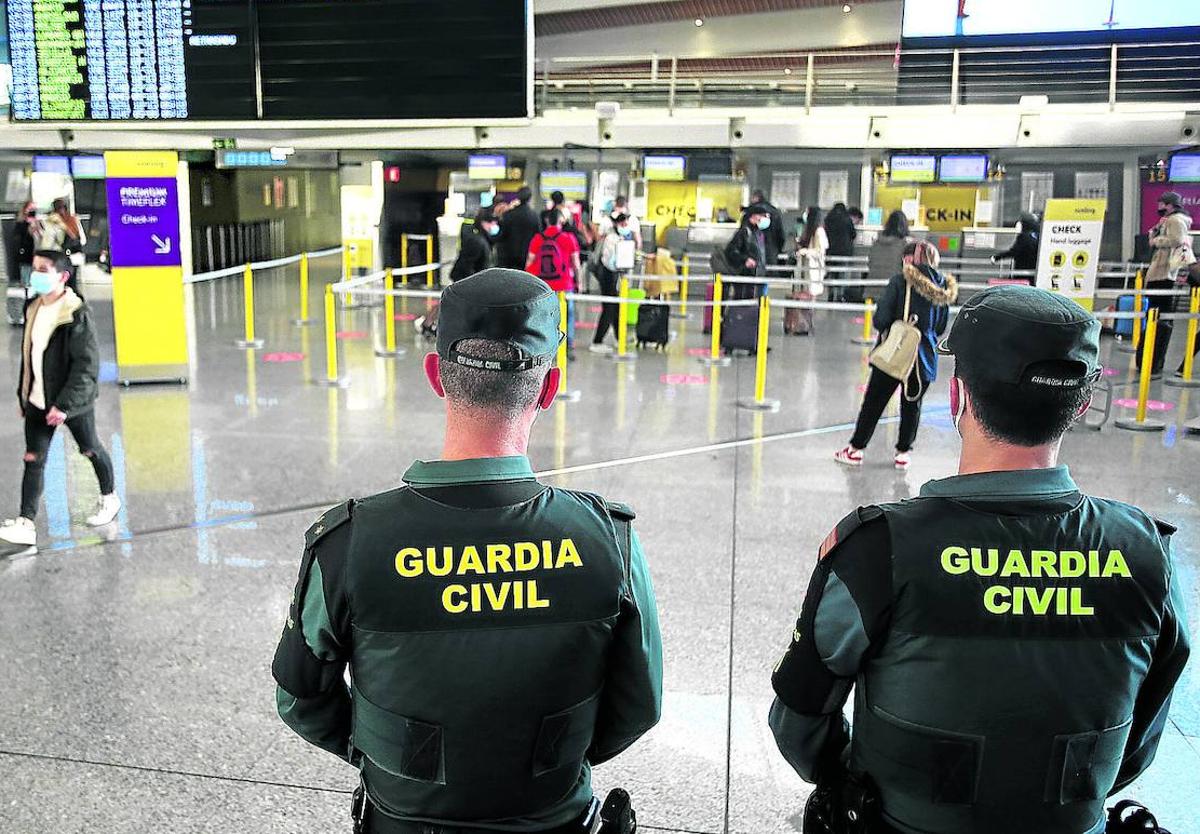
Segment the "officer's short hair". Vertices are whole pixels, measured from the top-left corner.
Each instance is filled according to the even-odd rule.
[[[510,419],[520,416],[537,403],[549,366],[544,364],[525,371],[512,372],[473,368],[442,360],[440,364],[441,380],[447,399],[453,403],[475,409],[489,411]],[[522,358],[517,349],[506,343],[481,339],[465,339],[455,345],[456,349],[473,357],[484,359],[510,360]]]
[[[969,392],[973,414],[985,433],[994,440],[1023,447],[1041,446],[1057,440],[1067,431],[1092,394],[1093,386],[1090,382],[1076,386],[1055,387],[1035,385],[1022,385],[1000,382],[986,376],[974,374],[960,363],[955,371]],[[1026,370],[1027,374],[1055,377],[1077,372],[1075,364],[1055,361],[1035,364]]]

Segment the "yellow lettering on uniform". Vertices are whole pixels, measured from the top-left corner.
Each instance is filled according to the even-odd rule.
[[[457,584],[453,584],[448,586],[443,590],[442,597],[442,603],[445,610],[449,613],[455,614],[465,612],[469,604],[464,600],[460,601],[453,601],[455,596],[465,597],[467,594],[467,587]]]
[[[1070,591],[1071,604],[1070,605],[1070,613],[1074,615],[1087,616],[1092,616],[1095,612],[1093,607],[1084,604],[1082,598],[1082,588],[1072,588]]]
[[[501,572],[509,573],[513,571],[511,560],[512,549],[509,545],[503,544],[490,544],[486,546],[487,564],[487,572],[490,574]]]
[[[462,575],[469,572],[479,574],[485,573],[484,566],[476,547],[470,545],[465,547],[461,556],[458,567],[457,574]]]
[[[568,538],[563,540],[560,544],[557,560],[554,566],[556,568],[562,568],[568,565],[576,567],[583,567],[582,562],[575,545],[572,539]]]
[[[973,567],[975,573],[980,576],[993,576],[997,573],[999,566],[999,550],[994,548],[989,548],[985,550],[980,548],[972,548],[971,551]]]
[[[418,548],[410,547],[400,550],[395,556],[395,568],[398,574],[406,578],[414,578],[421,575],[424,566],[421,558],[422,554]]]
[[[1056,563],[1056,555],[1053,551],[1039,550],[1031,550],[1032,568],[1031,572],[1033,577],[1043,577],[1043,576],[1055,578],[1059,575]]]
[[[537,585],[536,580],[528,580],[526,584],[528,589],[527,594],[527,607],[531,609],[549,608],[551,603],[549,599],[543,599],[538,596]]]
[[[536,569],[540,558],[538,546],[531,542],[519,542],[515,544],[516,556],[516,570],[520,572],[526,572]]]
[[[1011,550],[1000,572],[1002,577],[1017,576],[1028,578],[1031,575],[1023,553],[1018,550]]]
[[[1086,560],[1084,554],[1079,551],[1063,551],[1060,555],[1059,576],[1066,578],[1076,578],[1082,576],[1086,570]]]
[[[542,545],[542,568],[547,569],[553,569],[553,551],[552,542],[549,540],[543,540]]]
[[[1068,598],[1067,588],[1058,588],[1055,601],[1055,615],[1064,616],[1068,614]]]
[[[1095,550],[1088,551],[1088,564],[1087,575],[1091,577],[1098,577],[1100,572],[1099,559],[1099,551]]]
[[[985,609],[993,614],[1004,614],[1009,612],[1011,608],[1011,602],[999,600],[1011,597],[1011,592],[1006,586],[992,586],[987,589],[984,594],[984,601]]]
[[[513,589],[514,603],[513,608],[516,610],[523,610],[525,606],[524,601],[524,584],[521,582],[513,582]]]
[[[471,612],[479,612],[482,610],[481,591],[480,586],[477,582],[470,587],[471,605]]]
[[[1023,615],[1025,612],[1025,603],[1024,588],[1018,586],[1011,589],[1011,596],[1012,602],[1011,609],[1011,613],[1015,615]]]
[[[511,582],[505,581],[500,584],[499,592],[498,593],[493,583],[485,583],[484,590],[493,611],[503,611],[510,591]]]
[[[1115,576],[1121,576],[1127,578],[1133,578],[1125,559],[1120,550],[1111,550],[1101,575],[1102,578],[1109,578]]]
[[[450,574],[452,570],[454,561],[452,547],[447,546],[442,548],[442,562],[438,562],[436,547],[430,547],[427,551],[427,564],[430,575],[443,577]]]
[[[1049,611],[1054,600],[1056,593],[1065,590],[1061,588],[1048,587],[1043,589],[1031,588],[1018,588],[1017,591],[1024,591],[1025,596],[1028,598],[1031,612],[1036,615],[1046,615]]]
[[[949,546],[942,551],[941,560],[942,567],[945,572],[952,575],[961,575],[966,573],[971,569],[967,549],[957,546]]]

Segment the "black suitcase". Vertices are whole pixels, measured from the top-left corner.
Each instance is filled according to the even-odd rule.
[[[738,306],[726,308],[722,327],[721,342],[726,354],[739,350],[755,355],[757,346],[759,319],[759,306]]]
[[[28,295],[27,289],[22,284],[9,284],[6,289],[6,314],[8,323],[15,326],[24,324],[24,310],[27,303]]]
[[[669,341],[670,308],[667,304],[647,302],[640,305],[638,322],[636,326],[636,337],[638,348],[642,349],[648,344],[652,344],[661,349],[665,348]]]

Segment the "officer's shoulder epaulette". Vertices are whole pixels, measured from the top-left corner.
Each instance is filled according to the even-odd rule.
[[[324,537],[337,528],[349,521],[352,515],[354,500],[350,499],[334,506],[327,510],[306,532],[306,547],[311,548]]]
[[[884,512],[877,506],[872,505],[859,508],[846,515],[833,529],[822,543],[819,550],[818,559],[824,559],[846,540],[860,527],[866,523],[882,517]]]
[[[630,522],[636,518],[636,514],[631,507],[623,503],[605,500],[607,511],[617,519],[627,522]]]

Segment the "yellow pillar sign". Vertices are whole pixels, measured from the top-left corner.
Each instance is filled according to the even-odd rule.
[[[1102,199],[1052,199],[1047,201],[1039,251],[1036,286],[1070,297],[1090,312],[1094,308],[1100,245],[1107,205],[1107,201]]]

